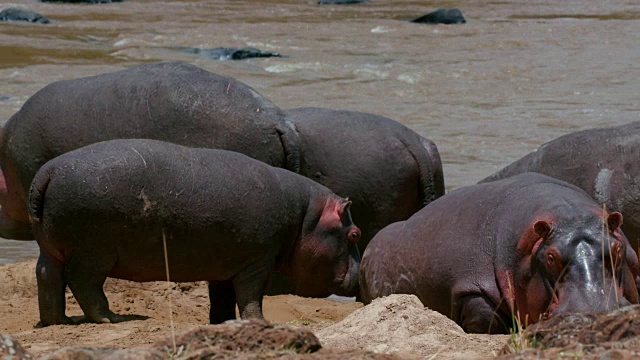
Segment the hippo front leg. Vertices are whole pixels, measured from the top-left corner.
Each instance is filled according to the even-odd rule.
[[[460,314],[456,321],[463,329],[466,333],[491,334],[501,334],[508,333],[512,323],[512,321],[501,316],[500,312],[488,297],[474,294],[465,296],[457,300],[453,309],[455,314]]]
[[[65,295],[66,283],[64,279],[64,264],[58,260],[41,250],[39,258],[36,267],[36,276],[37,280],[40,321],[39,325],[44,326],[64,324],[72,324],[73,322],[70,318],[65,315]]]
[[[232,320],[236,318],[236,297],[233,283],[230,279],[229,281],[210,281],[208,286],[209,290],[210,304],[210,324],[219,324],[228,320]]]
[[[233,283],[235,291],[238,308],[242,319],[255,318],[260,319],[264,319],[262,311],[262,303],[264,294],[266,291],[271,273],[275,270],[275,262],[273,259],[268,259],[250,265],[239,273],[233,278]]]

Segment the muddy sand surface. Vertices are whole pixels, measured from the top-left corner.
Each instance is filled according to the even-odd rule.
[[[159,282],[139,283],[113,279],[107,279],[105,291],[112,310],[120,314],[129,316],[131,320],[116,324],[97,324],[83,323],[71,326],[51,326],[44,328],[35,328],[39,318],[34,260],[0,266],[0,332],[12,336],[30,353],[39,357],[63,347],[92,347],[129,348],[147,346],[171,334],[169,307],[172,309],[175,331],[178,332],[208,323],[209,303],[206,282],[186,283],[173,283]],[[311,330],[320,340],[324,348],[341,349],[358,349],[393,354],[406,358],[467,358],[496,356],[507,340],[507,336],[472,335],[464,333],[457,325],[441,315],[422,307],[417,298],[407,295],[394,295],[378,300],[364,308],[361,303],[307,298],[290,295],[266,296],[263,307],[266,319],[275,325],[288,325]],[[82,318],[82,313],[71,293],[67,290],[67,315],[79,322]]]

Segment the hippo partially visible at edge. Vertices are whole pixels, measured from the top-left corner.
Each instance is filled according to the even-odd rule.
[[[337,196],[327,188],[307,178],[283,169],[275,168],[241,154],[224,150],[196,149],[154,140],[130,139],[101,142],[62,155],[48,162],[37,172],[30,191],[29,210],[35,236],[41,250],[36,269],[41,325],[66,324],[72,322],[65,314],[65,289],[67,284],[86,316],[94,322],[119,322],[123,317],[111,312],[102,287],[107,277],[139,281],[167,280],[165,269],[165,253],[168,259],[171,282],[210,280],[210,323],[218,323],[235,318],[236,303],[242,318],[262,318],[262,299],[273,269],[289,275],[308,293],[318,296],[339,295],[354,296],[358,289],[358,266],[360,259],[356,243],[360,236],[358,228],[352,223],[349,211],[350,202]]]
[[[353,201],[351,213],[362,232],[362,239],[359,243],[359,248],[362,253],[370,240],[380,229],[394,222],[407,219],[418,210],[446,193],[440,155],[435,144],[398,122],[382,116],[354,111],[341,111],[309,107],[286,110],[287,118],[292,122],[299,137],[300,173],[328,187],[337,194]]]
[[[620,212],[625,219],[622,229],[636,253],[640,247],[640,122],[635,122],[619,126],[591,129],[568,134],[543,144],[535,151],[523,157],[491,176],[484,179],[480,183],[494,181],[525,172],[538,172],[568,182],[581,188],[594,198],[599,204],[606,204],[607,210]]]
[[[602,208],[582,190],[568,183],[536,173],[525,173],[499,181],[460,188],[434,201],[407,220],[390,225],[376,235],[365,251],[360,268],[361,295],[366,304],[375,298],[397,293],[415,294],[424,305],[451,318],[467,332],[482,333],[506,333],[516,320],[524,326],[554,315],[571,312],[600,312],[639,302],[635,279],[638,273],[638,258],[619,228],[622,223],[622,215],[616,212],[605,214]]]

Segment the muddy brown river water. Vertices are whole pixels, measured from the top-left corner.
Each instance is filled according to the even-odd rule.
[[[1,1],[0,9],[11,6],[25,7],[50,18],[52,24],[0,23],[0,123],[4,123],[33,93],[52,81],[104,73],[147,62],[184,61],[244,81],[283,108],[314,106],[371,112],[394,118],[437,143],[443,161],[447,190],[477,182],[549,140],[573,131],[640,120],[640,4],[637,0],[431,1],[371,0],[369,4],[345,6],[319,6],[312,0],[220,0],[166,1],[128,0],[122,3],[94,5],[46,4],[33,0]],[[288,57],[217,62],[170,49],[185,46],[204,48],[249,46],[281,53]],[[467,20],[467,25],[425,25],[406,22],[440,7],[459,7]],[[37,257],[36,243],[0,240],[0,264]]]

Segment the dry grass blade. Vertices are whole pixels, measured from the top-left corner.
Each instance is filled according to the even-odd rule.
[[[172,335],[173,347],[173,354],[177,354],[175,330],[172,312],[172,304],[171,295],[169,292],[168,296],[169,310],[170,323]],[[168,255],[166,242],[166,238],[164,229],[162,229],[162,235],[164,251],[164,255],[166,272],[167,283],[171,284],[170,283],[170,274],[168,260]]]

